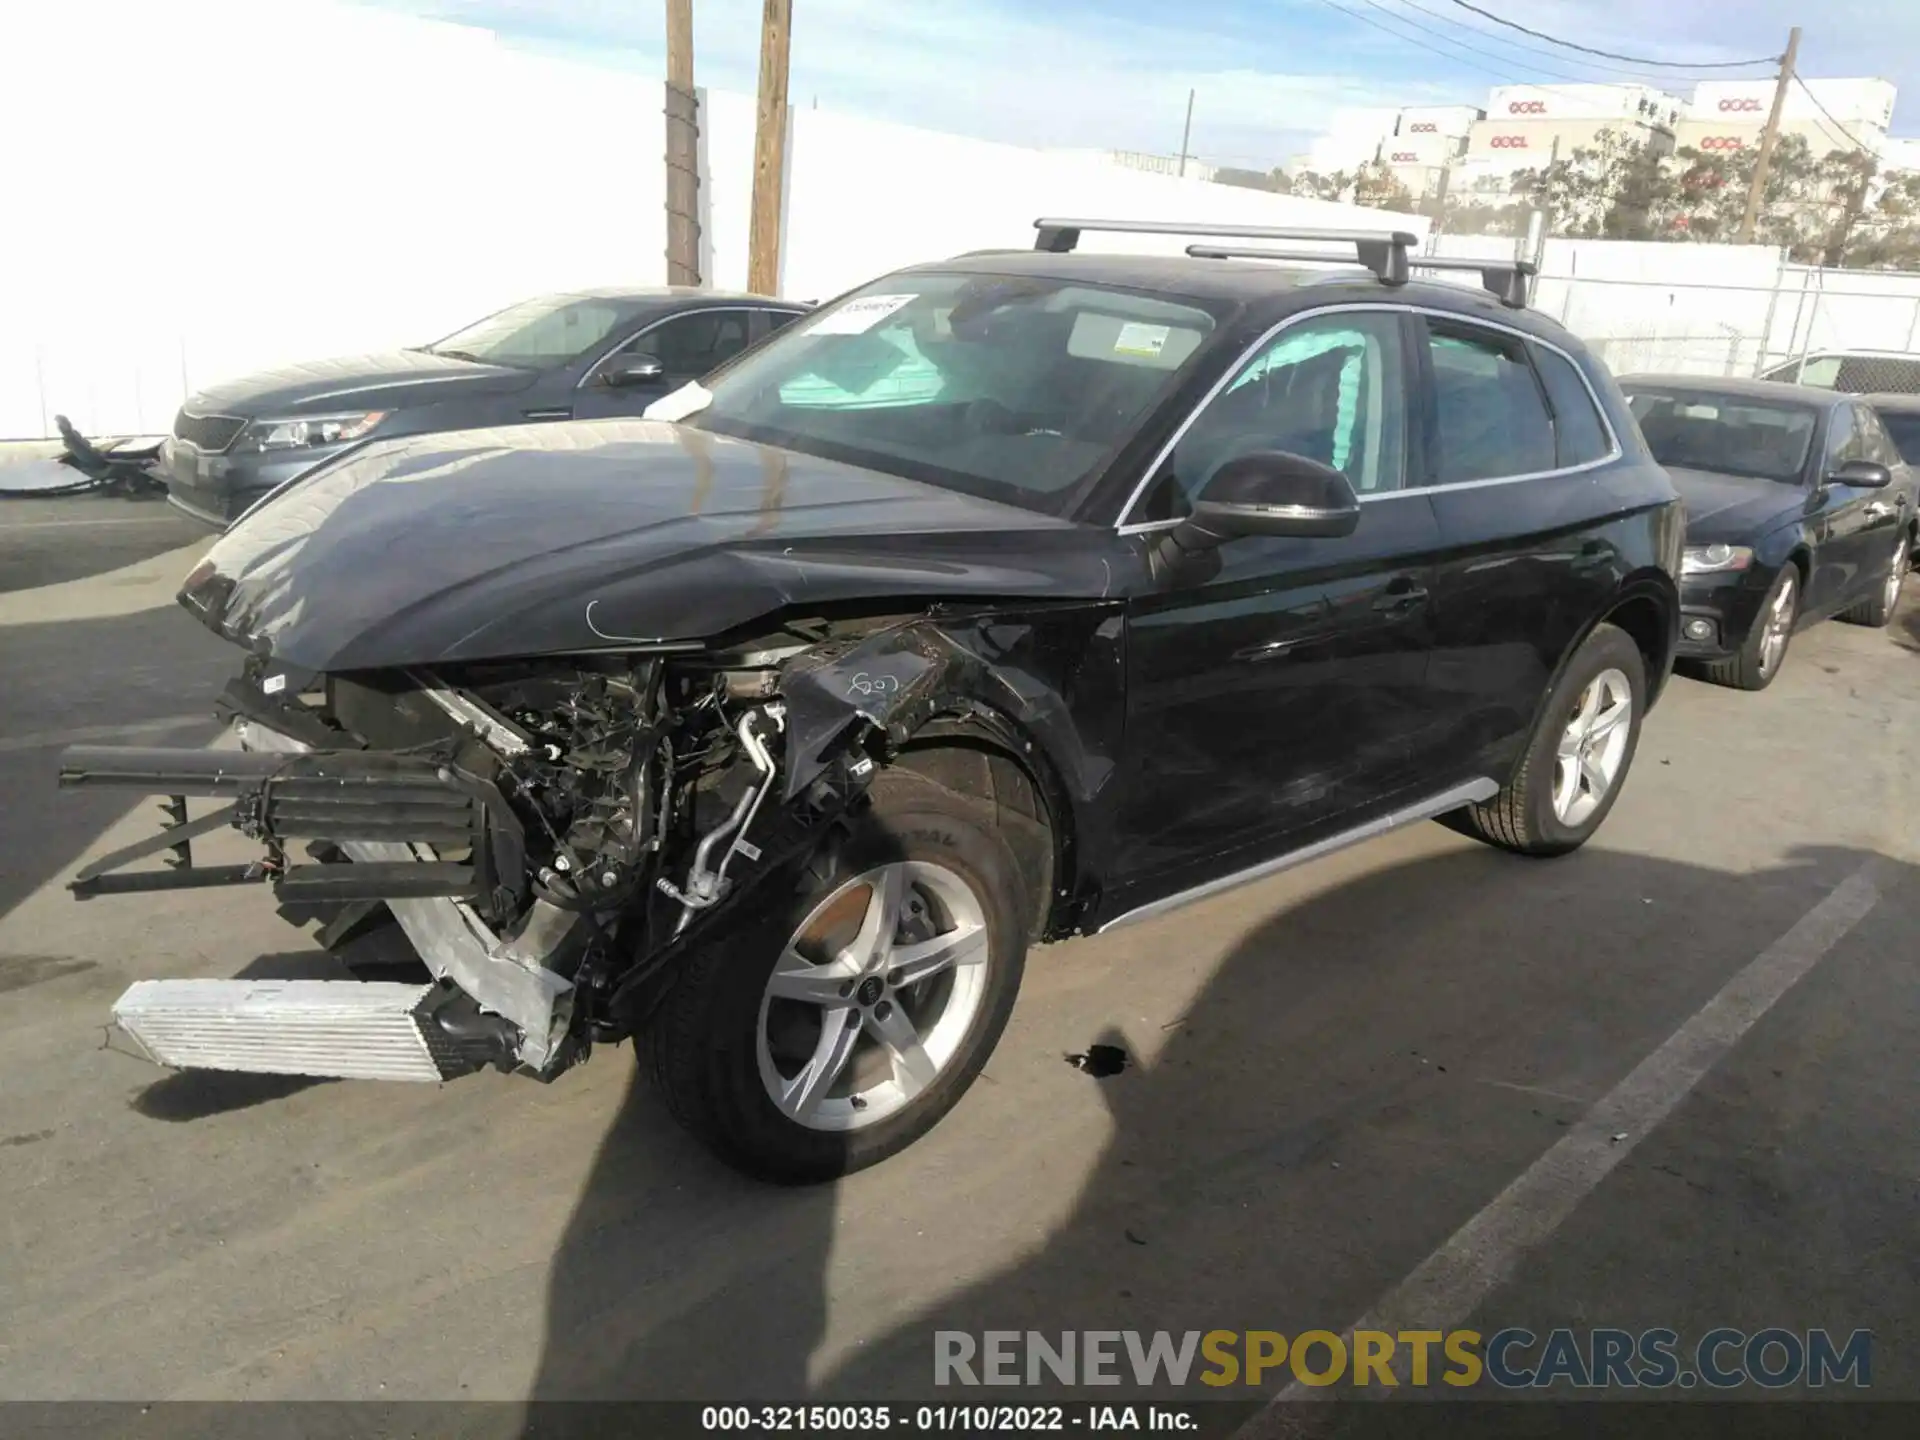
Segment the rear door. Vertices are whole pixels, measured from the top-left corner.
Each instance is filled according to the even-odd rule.
[[[1447,773],[1504,776],[1528,738],[1535,714],[1563,654],[1613,595],[1625,573],[1594,473],[1618,457],[1620,450],[1586,379],[1569,355],[1512,330],[1432,314],[1422,321],[1419,352],[1431,377],[1419,458],[1443,544],[1435,591],[1436,642],[1430,684],[1444,736],[1440,760]]]

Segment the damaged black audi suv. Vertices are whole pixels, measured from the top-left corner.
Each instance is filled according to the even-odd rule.
[[[211,750],[75,747],[62,758],[62,783],[165,795],[173,823],[78,873],[80,896],[227,883],[270,883],[284,912],[332,943],[365,923],[397,921],[432,981],[140,979],[115,1004],[119,1026],[165,1066],[434,1081],[492,1066],[551,1081],[604,1045],[631,1038],[677,1117],[736,1167],[777,1182],[819,1181],[882,1159],[928,1131],[967,1091],[1006,1025],[1030,946],[1135,922],[1428,817],[1521,855],[1564,855],[1592,836],[1618,798],[1676,648],[1683,513],[1606,370],[1564,329],[1526,308],[1529,267],[1426,260],[1400,232],[1218,231],[1134,222],[1040,221],[1037,246],[903,269],[831,303],[637,419],[555,423],[379,442],[314,471],[242,520],[185,580],[181,603],[245,654],[220,704],[233,736]],[[1085,253],[1077,243],[1090,230],[1213,236],[1176,257]],[[197,838],[233,826],[260,847],[244,864],[199,864]],[[1409,281],[1419,268],[1479,271],[1476,284]],[[1311,242],[1312,252],[1241,246],[1244,240]]]

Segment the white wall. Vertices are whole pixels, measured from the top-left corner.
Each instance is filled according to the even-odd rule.
[[[580,285],[663,283],[664,126],[660,77],[540,58],[497,43],[487,32],[324,0],[61,0],[9,7],[0,28],[0,183],[12,201],[0,223],[0,438],[49,435],[56,411],[92,433],[164,431],[188,390],[271,364],[425,342],[518,297]],[[1097,160],[976,141],[806,109],[793,113],[782,294],[820,300],[898,266],[990,246],[1027,246],[1040,214],[1380,227],[1377,212],[1131,171]],[[754,113],[751,96],[713,92],[703,109],[710,284],[744,288]],[[1086,249],[1127,244],[1089,236]]]

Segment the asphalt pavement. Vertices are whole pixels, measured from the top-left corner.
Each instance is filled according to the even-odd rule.
[[[674,1128],[618,1047],[549,1086],[488,1074],[437,1087],[164,1074],[126,1052],[105,1022],[114,996],[140,977],[342,974],[254,890],[71,901],[60,884],[85,855],[149,832],[151,806],[54,791],[55,756],[71,738],[201,744],[214,695],[238,658],[170,601],[203,533],[150,503],[80,499],[0,507],[0,1126],[0,1399],[926,1398],[937,1330],[1331,1330],[1382,1315],[1436,1329],[1871,1330],[1873,1395],[1920,1399],[1920,1129],[1912,1121],[1920,1045],[1920,581],[1889,632],[1828,624],[1798,636],[1781,679],[1757,697],[1677,679],[1647,724],[1628,788],[1596,842],[1569,859],[1529,863],[1427,824],[1148,924],[1035,953],[1009,1032],[981,1081],[931,1137],[887,1164],[828,1188],[770,1190],[725,1171]],[[1120,1075],[1097,1080],[1063,1058],[1104,1041],[1133,1057]]]

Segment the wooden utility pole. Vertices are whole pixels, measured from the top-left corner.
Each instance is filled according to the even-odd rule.
[[[1190,141],[1192,117],[1196,91],[1190,88],[1180,153],[1178,161],[1178,175],[1184,177]]]
[[[785,164],[789,54],[792,0],[764,0],[749,250],[749,291],[770,296],[779,292],[780,240]]]
[[[666,0],[667,31],[666,150],[667,277],[670,285],[696,286],[701,283],[699,264],[700,228],[698,214],[698,114],[694,85],[692,0]]]
[[[1793,82],[1801,32],[1799,27],[1792,27],[1788,46],[1782,61],[1775,93],[1751,180],[1744,213],[1736,241],[1744,244],[1752,242],[1788,91]]]

